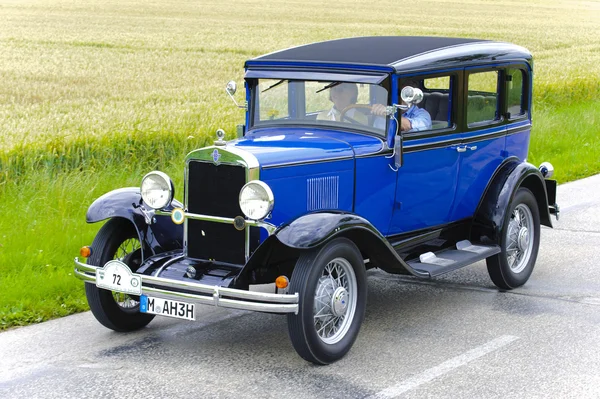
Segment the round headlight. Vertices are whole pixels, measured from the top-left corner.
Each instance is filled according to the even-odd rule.
[[[255,220],[261,220],[268,216],[273,208],[274,202],[274,197],[272,192],[268,185],[261,181],[255,180],[244,185],[240,192],[239,201],[242,212],[250,219]]]
[[[154,171],[149,173],[142,179],[141,190],[141,195],[144,202],[149,206],[155,209],[160,209],[165,207],[171,203],[174,195],[174,187],[172,181],[164,172]]]

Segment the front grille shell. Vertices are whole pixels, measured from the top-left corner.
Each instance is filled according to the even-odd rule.
[[[239,192],[245,183],[259,178],[259,169],[258,162],[252,154],[234,147],[213,146],[198,150],[189,154],[186,160],[185,189],[185,205],[187,212],[220,217],[234,218],[238,216],[244,216],[239,206]],[[232,225],[200,220],[186,219],[184,227],[184,253],[186,257],[240,265],[245,264],[251,253],[259,245],[260,232],[258,227],[247,227],[241,231],[235,229]]]

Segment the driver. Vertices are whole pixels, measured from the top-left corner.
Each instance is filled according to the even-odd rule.
[[[328,111],[326,110],[319,113],[316,120],[323,120],[340,121],[341,112],[347,107],[351,105],[356,104],[358,96],[358,86],[354,83],[341,83],[330,88],[330,99],[333,103],[332,108]],[[349,118],[363,125],[368,125],[368,116],[354,108],[351,108],[345,114],[345,119]]]

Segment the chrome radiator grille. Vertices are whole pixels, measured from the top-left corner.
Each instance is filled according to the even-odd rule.
[[[246,172],[245,167],[222,164],[218,166],[207,162],[189,161],[186,186],[187,192],[187,212],[214,216],[234,218],[243,215],[239,205],[239,193],[242,187],[246,182]],[[212,222],[187,219],[186,256],[198,259],[204,259],[236,264],[245,264],[245,248],[246,236],[245,231],[239,231],[231,225]]]

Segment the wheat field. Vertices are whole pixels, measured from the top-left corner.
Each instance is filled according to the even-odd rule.
[[[130,1],[0,0],[0,125],[1,149],[8,150],[20,144],[139,131],[145,132],[168,131],[184,137],[243,120],[241,113],[231,105],[223,89],[228,80],[242,81],[244,60],[278,49],[333,38],[372,35],[431,35],[480,38],[512,42],[526,47],[534,54],[536,101],[556,103],[559,92],[568,102],[598,98],[600,91],[600,2],[551,0],[505,1],[474,0],[470,1],[422,1],[404,7],[399,1],[309,1],[257,0],[192,1],[178,0],[154,1]]]

